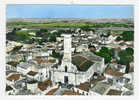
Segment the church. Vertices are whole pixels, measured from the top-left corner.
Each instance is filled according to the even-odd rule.
[[[51,79],[53,83],[60,83],[58,82],[65,84],[79,85],[81,83],[87,82],[91,80],[92,79],[94,74],[98,73],[101,74],[103,73],[105,68],[104,63],[104,58],[97,56],[91,52],[87,51],[82,52],[84,53],[80,53],[73,55],[72,54],[72,46],[71,41],[72,43],[72,38],[70,34],[64,34],[64,53],[61,65],[57,65],[59,66],[56,68],[51,69]]]

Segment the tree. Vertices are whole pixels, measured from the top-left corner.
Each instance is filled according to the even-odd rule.
[[[60,53],[56,53],[54,49],[52,52],[52,57],[56,58],[60,58],[60,56],[61,58]]]
[[[100,51],[99,52],[95,52],[95,54],[99,56],[104,57],[105,61],[105,63],[109,63],[114,55],[114,49],[109,49],[105,47],[102,47]]]
[[[133,55],[134,53],[134,52],[133,48],[126,48],[126,51],[128,55]]]
[[[118,41],[122,40],[120,36],[119,35],[116,39],[116,41]]]
[[[54,35],[50,35],[49,40],[51,42],[56,42],[56,36]]]
[[[125,50],[123,50],[118,53],[118,54],[120,58],[121,59],[117,62],[119,63],[127,66],[126,71],[127,72],[129,72],[129,63],[133,61],[133,56],[134,50],[132,48],[128,48]]]
[[[122,39],[126,41],[133,41],[134,39],[134,31],[124,31],[121,36],[122,36]]]
[[[47,32],[49,31],[46,29],[40,29],[41,34],[42,33]]]
[[[85,26],[79,27],[84,31],[90,31],[91,29],[91,25],[90,27],[87,23]]]

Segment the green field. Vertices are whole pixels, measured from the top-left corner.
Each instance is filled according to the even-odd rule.
[[[66,27],[71,28],[75,28],[82,27],[86,26],[99,28],[100,26],[100,28],[107,27],[133,27],[133,25],[124,23],[75,23],[71,22],[73,23],[66,22],[68,23],[63,22],[59,22],[47,23],[38,23],[24,22],[13,22],[11,23],[7,23],[8,26],[10,26],[18,28],[37,28],[46,29],[55,27],[60,28],[58,27],[68,28]]]

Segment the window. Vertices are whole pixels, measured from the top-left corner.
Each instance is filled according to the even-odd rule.
[[[67,66],[65,66],[65,72],[67,72]]]
[[[64,83],[68,83],[68,76],[64,76]]]
[[[76,91],[79,93],[79,90]]]

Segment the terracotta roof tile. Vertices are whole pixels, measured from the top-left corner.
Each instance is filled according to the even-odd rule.
[[[28,75],[35,76],[38,72],[31,71],[27,73]]]
[[[38,88],[43,91],[47,89],[48,86],[52,86],[52,82],[50,80],[46,80],[48,81],[41,82],[38,84]]]
[[[124,73],[112,70],[113,69],[108,69],[105,71],[105,75],[106,74],[113,76],[119,76],[117,77],[122,76],[124,75]]]
[[[51,89],[46,95],[52,95],[59,89],[57,88],[53,88],[55,89]]]
[[[65,90],[67,91],[64,91],[62,95],[83,95],[77,92],[74,92],[69,90]]]
[[[12,80],[16,81],[19,80],[19,79],[21,75],[22,74],[13,74],[7,78],[7,80],[12,81]]]
[[[107,79],[103,76],[98,76],[97,79],[95,79],[91,80],[91,83],[94,83]]]
[[[81,83],[81,84],[76,86],[76,88],[78,88],[85,91],[88,91],[90,86],[92,85],[88,82],[84,82],[86,83]]]
[[[122,91],[117,90],[113,89],[109,90],[110,91],[106,94],[109,95],[121,95]]]

